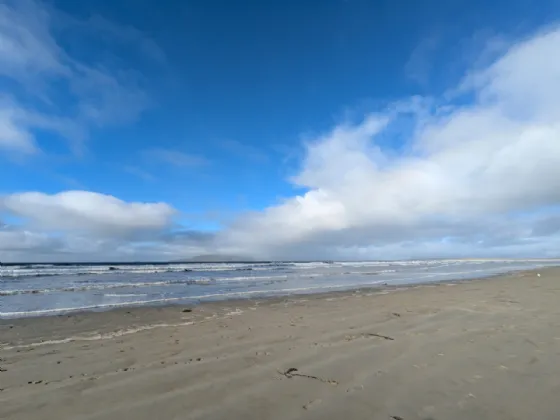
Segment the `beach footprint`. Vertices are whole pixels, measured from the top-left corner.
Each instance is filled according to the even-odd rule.
[[[364,387],[363,385],[355,385],[357,386],[353,386],[347,389],[346,392],[349,394],[361,391],[365,388]]]
[[[311,410],[315,408],[322,403],[322,400],[320,399],[316,399],[314,400],[313,400],[304,405],[303,404],[303,409],[307,410]]]

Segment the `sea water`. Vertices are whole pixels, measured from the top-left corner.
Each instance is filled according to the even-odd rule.
[[[379,287],[478,278],[515,271],[560,265],[560,260],[416,260],[410,261],[330,262],[260,262],[238,263],[145,263],[123,264],[16,264],[0,266],[0,318],[13,318],[30,316],[53,315],[88,310],[100,310],[119,307],[181,303],[192,304],[204,301],[280,296],[315,293],[338,290],[350,290],[365,287]]]

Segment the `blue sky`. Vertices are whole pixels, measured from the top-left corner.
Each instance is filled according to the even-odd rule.
[[[345,0],[305,1],[77,1],[1,0],[0,21],[0,177],[0,260],[145,259],[173,259],[208,253],[254,255],[264,258],[402,258],[434,256],[550,256],[558,245],[555,228],[543,236],[535,226],[557,226],[557,181],[551,179],[560,157],[551,95],[559,89],[554,56],[560,5],[555,1],[430,1],[426,2]],[[503,172],[516,172],[528,188],[503,188]],[[534,166],[506,166],[507,162],[535,153]],[[525,134],[536,126],[550,134],[526,140]],[[534,62],[552,68],[543,77]],[[536,192],[529,180],[546,183]]]

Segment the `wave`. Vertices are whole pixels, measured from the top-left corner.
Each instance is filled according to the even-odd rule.
[[[374,261],[338,262],[334,261],[298,262],[268,262],[246,263],[180,263],[158,264],[125,264],[121,265],[81,264],[29,264],[0,266],[0,279],[28,277],[71,276],[91,275],[148,274],[176,272],[220,272],[243,271],[306,271],[315,269],[320,270],[327,270],[339,268],[387,267],[428,266],[443,266],[470,263],[468,264],[484,263],[489,261],[461,260],[411,260],[409,261]]]
[[[60,287],[40,289],[28,289],[0,290],[0,296],[8,296],[30,294],[43,294],[65,292],[80,292],[111,289],[130,288],[156,287],[169,286],[186,285],[184,286],[200,285],[204,286],[230,282],[257,281],[270,281],[274,282],[287,280],[288,276],[241,276],[239,277],[213,278],[188,279],[161,281],[140,282],[120,283],[91,284],[83,286],[76,286]]]
[[[292,278],[295,282],[299,279],[312,279],[345,275],[359,275],[364,276],[398,272],[393,269],[385,269],[372,272],[357,271],[306,273],[297,273],[274,275],[265,275],[212,277],[192,278],[171,280],[153,281],[108,283],[77,285],[72,285],[63,287],[43,288],[35,288],[0,290],[0,296],[28,295],[35,294],[48,294],[66,292],[77,292],[100,291],[113,289],[134,288],[143,288],[173,286],[189,286],[198,285],[203,286],[220,284],[249,282],[253,284],[267,285],[281,282],[285,282]]]
[[[372,275],[387,274],[394,273],[398,272],[398,270],[392,269],[384,269],[386,270],[381,270],[369,272],[363,271],[346,271],[341,274],[343,274],[348,275],[346,274],[359,275]]]
[[[0,296],[7,296],[25,294],[41,294],[63,292],[73,292],[110,289],[129,288],[135,288],[172,285],[208,285],[216,283],[216,281],[212,279],[200,279],[196,280],[182,280],[170,281],[150,282],[120,283],[80,286],[61,287],[57,288],[39,289],[0,290]]]
[[[141,265],[65,265],[63,266],[51,264],[22,265],[8,266],[0,266],[0,278],[38,277],[87,275],[122,274],[148,274],[176,272],[215,272],[285,269],[294,265],[287,263],[257,263],[253,264],[243,263],[189,263],[187,264],[161,264],[155,265],[151,264]]]
[[[273,263],[206,263],[129,265],[69,265],[41,264],[6,266],[0,266],[0,278],[40,277],[63,276],[121,274],[150,274],[176,272],[217,272],[240,271],[271,271],[294,270],[307,270],[348,266],[381,265],[377,263],[346,263],[324,262],[275,262]]]
[[[114,303],[81,306],[77,307],[53,308],[28,311],[0,312],[0,319],[14,318],[19,317],[28,317],[46,315],[53,315],[92,310],[108,309],[132,306],[141,306],[153,304],[162,304],[174,302],[179,302],[212,300],[232,298],[242,298],[256,295],[263,296],[279,296],[293,294],[298,294],[316,291],[339,289],[348,289],[369,286],[376,284],[382,283],[382,281],[353,284],[341,284],[317,286],[271,290],[265,289],[236,292],[216,293],[193,296],[172,297],[144,300]]]
[[[0,268],[0,278],[40,277],[63,276],[102,275],[107,274],[151,274],[171,272],[190,272],[195,270],[184,267],[159,267],[155,268],[151,267],[121,267],[108,266],[104,267],[87,267],[59,268],[55,267],[35,268],[28,268],[10,269]]]

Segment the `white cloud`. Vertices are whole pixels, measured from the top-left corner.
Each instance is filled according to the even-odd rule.
[[[36,192],[29,192],[9,195],[2,198],[0,202],[0,208],[11,215],[25,220],[30,225],[48,232],[57,231],[86,232],[92,235],[118,237],[124,233],[143,231],[156,231],[169,227],[176,212],[171,206],[164,203],[125,202],[112,196],[86,191],[68,191],[52,195]]]
[[[5,217],[3,223],[0,219],[0,261],[8,262],[45,261],[76,261],[173,260],[207,253],[213,248],[214,234],[184,228],[174,220],[180,216],[178,211],[166,203],[124,201],[113,196],[86,191],[67,191],[55,194],[32,192],[6,195],[0,198],[0,216]]]
[[[375,141],[389,129],[393,130],[401,123],[405,106],[389,106],[387,111],[366,116],[361,123],[341,125],[307,145],[307,153],[300,172],[293,179],[296,184],[307,189],[306,193],[286,200],[259,213],[248,215],[221,235],[221,245],[236,252],[259,253],[264,256],[306,257],[320,249],[323,254],[351,256],[353,252],[367,258],[404,257],[426,253],[423,247],[436,241],[433,253],[513,253],[539,249],[543,252],[543,246],[532,242],[530,228],[516,232],[514,214],[531,212],[560,203],[560,64],[557,55],[560,42],[560,28],[534,36],[512,47],[487,68],[468,75],[461,84],[462,97],[449,102],[432,97],[427,108],[413,114],[417,125],[407,141],[405,151],[397,156],[393,152],[379,148]],[[497,245],[487,248],[490,243],[509,229],[521,243],[508,250]],[[500,220],[511,222],[499,233],[491,231],[493,224]],[[445,245],[442,238],[452,238]]]

